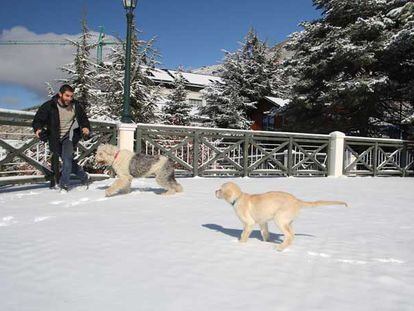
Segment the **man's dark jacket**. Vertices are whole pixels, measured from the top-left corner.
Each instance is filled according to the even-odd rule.
[[[58,95],[54,95],[52,99],[42,104],[36,113],[32,123],[33,130],[36,132],[38,129],[42,129],[46,128],[48,137],[49,144],[49,148],[51,152],[60,152],[61,145],[60,142],[60,124],[59,113],[57,105]],[[75,117],[80,127],[74,130],[73,141],[74,147],[78,143],[80,139],[82,134],[81,129],[87,127],[90,131],[90,124],[88,119],[84,108],[82,104],[75,100],[71,102],[75,111]]]

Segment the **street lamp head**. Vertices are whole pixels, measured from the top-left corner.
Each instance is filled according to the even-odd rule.
[[[123,0],[123,4],[125,9],[128,10],[134,10],[136,6],[137,2],[137,0]]]

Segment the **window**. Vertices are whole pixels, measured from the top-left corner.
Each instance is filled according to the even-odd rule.
[[[262,121],[262,126],[263,130],[273,130],[275,127],[275,120],[274,116],[264,115]]]

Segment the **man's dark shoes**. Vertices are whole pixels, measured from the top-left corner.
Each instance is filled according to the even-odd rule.
[[[86,188],[84,189],[87,190],[89,189],[89,185],[92,183],[92,179],[89,174],[86,174],[87,176],[85,180],[81,182],[81,185]]]
[[[69,187],[66,185],[60,185],[60,193],[67,193],[69,191]]]

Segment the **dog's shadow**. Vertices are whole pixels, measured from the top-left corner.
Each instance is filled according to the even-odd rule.
[[[202,227],[208,228],[208,229],[221,232],[232,237],[239,239],[241,235],[242,231],[243,230],[237,229],[235,229],[225,228],[220,225],[214,224],[203,224]],[[269,241],[267,242],[282,243],[284,234],[277,234],[269,232]],[[263,240],[261,234],[259,230],[253,230],[249,238],[254,238],[259,240]],[[313,235],[303,234],[295,234],[295,236],[303,236],[314,237]]]
[[[162,194],[166,192],[166,190],[162,188],[144,187],[131,187],[130,192],[128,193],[135,192],[150,192],[154,193],[158,195]],[[101,186],[97,187],[97,189],[104,190],[108,188],[109,188],[109,184],[108,186]],[[122,190],[119,194],[123,194]]]

